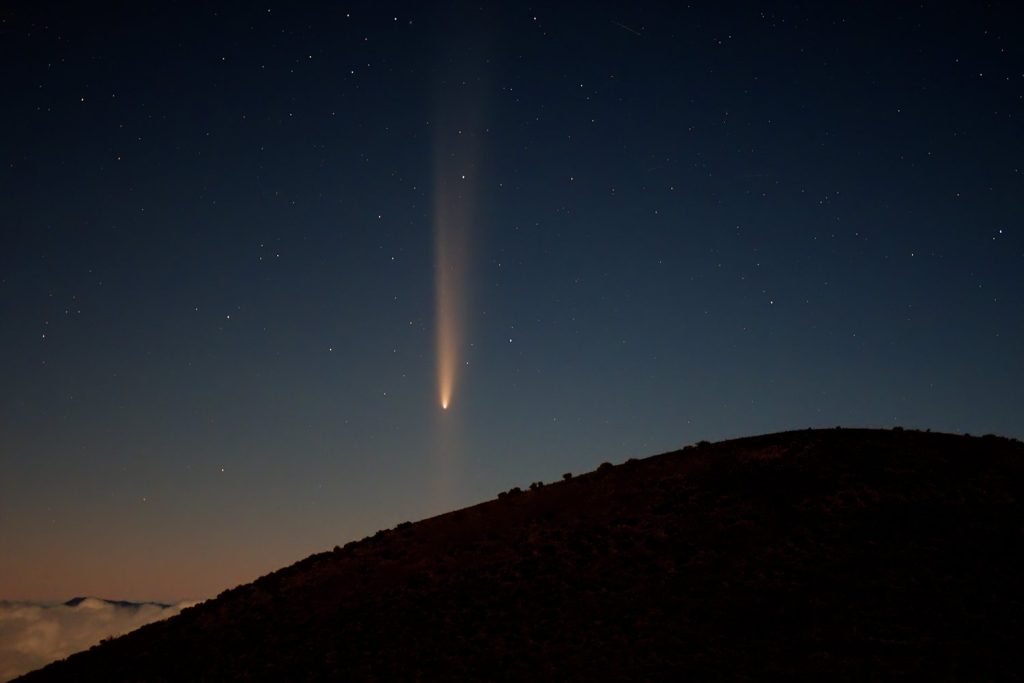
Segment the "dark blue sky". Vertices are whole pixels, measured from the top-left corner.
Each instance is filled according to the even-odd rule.
[[[545,7],[506,3],[377,3],[112,5],[0,9],[0,57],[3,61],[0,294],[0,598],[201,598],[317,551],[385,527],[491,497],[502,489],[709,439],[812,426],[892,426],[1024,437],[1024,134],[1024,38],[1011,3],[883,3],[566,3]],[[458,379],[449,411],[438,407],[437,276],[444,206],[461,215]]]

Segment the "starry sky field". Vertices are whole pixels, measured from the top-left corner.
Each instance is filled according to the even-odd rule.
[[[1024,34],[1012,3],[550,3],[162,3],[71,4],[14,2],[0,8],[3,95],[0,99],[0,599],[64,599],[76,595],[168,601],[203,598],[319,551],[394,525],[493,497],[505,489],[708,440],[814,426],[894,426],[1024,437]]]

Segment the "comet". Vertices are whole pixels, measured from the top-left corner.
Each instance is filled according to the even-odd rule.
[[[447,411],[451,405],[459,382],[459,369],[466,365],[462,356],[465,345],[465,332],[471,235],[473,230],[476,180],[476,140],[472,113],[459,116],[450,115],[437,125],[435,144],[434,185],[434,218],[436,339],[438,400],[442,409]]]
[[[464,303],[463,305],[465,250],[465,220],[459,196],[450,188],[441,187],[436,198],[435,216],[436,284],[436,322],[437,378],[439,401],[443,410],[448,410],[456,386],[459,351],[462,343]]]

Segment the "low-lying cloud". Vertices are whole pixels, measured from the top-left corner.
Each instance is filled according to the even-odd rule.
[[[181,603],[174,605],[114,602],[92,598],[84,598],[58,604],[0,601],[0,683],[8,681],[20,675],[41,667],[50,662],[89,648],[107,637],[121,635],[149,623],[173,616],[194,603]]]

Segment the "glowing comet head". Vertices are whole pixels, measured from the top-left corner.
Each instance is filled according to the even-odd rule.
[[[442,409],[447,410],[451,399],[455,382],[455,346],[454,337],[456,333],[455,325],[449,307],[442,305],[438,335],[438,383],[439,401]]]

